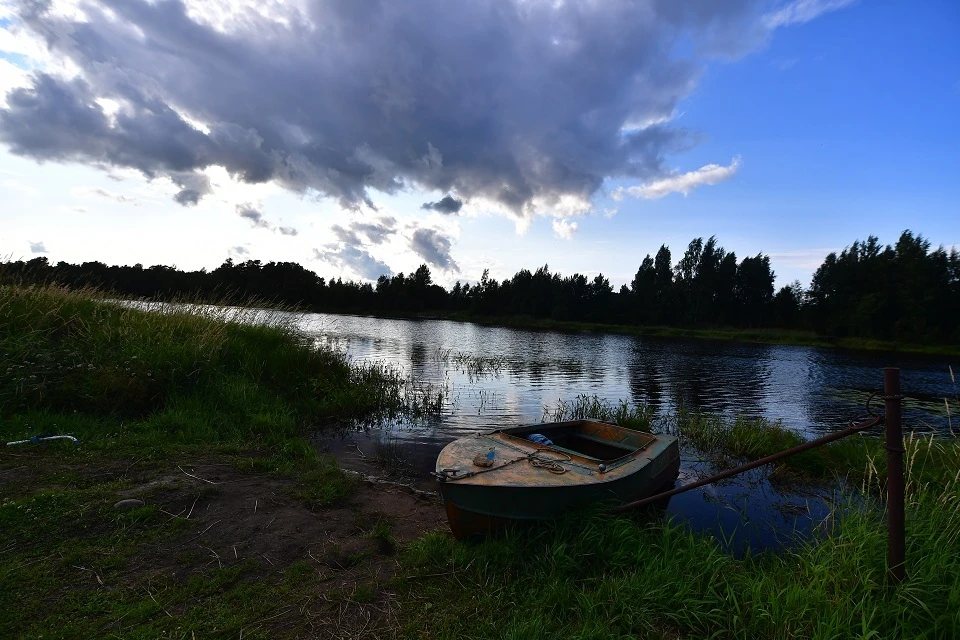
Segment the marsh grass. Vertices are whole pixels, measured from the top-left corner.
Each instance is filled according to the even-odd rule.
[[[404,381],[398,372],[383,364],[352,364],[339,351],[317,346],[294,329],[295,318],[284,310],[248,309],[189,304],[157,304],[101,301],[106,295],[95,290],[69,290],[58,286],[26,287],[0,285],[0,414],[19,436],[39,425],[63,429],[66,423],[90,436],[104,425],[122,424],[122,433],[149,440],[188,443],[241,443],[252,446],[281,442],[299,436],[305,424],[342,423],[377,414],[424,416],[443,406],[443,393]],[[73,415],[85,416],[84,420],[70,420]]]
[[[646,405],[634,405],[622,400],[615,405],[595,395],[580,394],[573,401],[567,402],[561,399],[555,407],[544,406],[541,422],[554,422],[592,418],[616,423],[631,429],[649,432],[655,415],[654,409]]]

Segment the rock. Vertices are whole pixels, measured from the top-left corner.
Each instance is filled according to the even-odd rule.
[[[139,499],[125,499],[119,501],[115,503],[114,508],[122,510],[126,510],[146,505],[144,501]]]

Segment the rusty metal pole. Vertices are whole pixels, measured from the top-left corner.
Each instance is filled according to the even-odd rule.
[[[903,581],[905,576],[905,519],[904,510],[905,496],[903,462],[904,455],[901,409],[900,369],[895,367],[885,367],[884,375],[885,421],[886,425],[885,442],[887,453],[887,507],[888,529],[888,582],[895,584]]]

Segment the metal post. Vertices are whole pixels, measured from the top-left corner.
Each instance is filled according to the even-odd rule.
[[[888,581],[894,584],[903,581],[905,576],[905,523],[904,508],[903,435],[902,431],[900,369],[895,367],[885,367],[884,373],[885,422],[886,426],[885,441],[887,453],[888,569]]]

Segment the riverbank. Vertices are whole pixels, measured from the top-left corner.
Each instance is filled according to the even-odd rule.
[[[407,388],[401,378],[381,365],[358,367],[302,338],[288,324],[240,325],[200,310],[153,313],[92,301],[81,293],[52,289],[0,288],[0,371],[0,437],[7,441],[44,433],[72,433],[82,445],[56,441],[0,449],[0,611],[0,636],[57,638],[122,637],[406,637],[410,638],[593,637],[946,637],[960,634],[960,451],[955,440],[908,439],[908,581],[894,590],[884,586],[885,532],[877,502],[882,501],[883,453],[873,440],[850,441],[852,449],[798,465],[794,471],[822,478],[846,477],[849,491],[864,496],[837,510],[818,536],[795,549],[736,558],[709,537],[694,534],[650,511],[625,518],[591,513],[479,543],[457,543],[447,532],[439,502],[399,486],[361,481],[306,442],[307,430],[346,424],[354,417],[435,411],[442,403],[430,390]],[[789,436],[769,425],[688,414],[675,416],[674,430],[707,455],[745,460],[786,444]],[[586,397],[563,411],[603,412],[640,428],[664,428],[646,408],[605,407]],[[122,500],[142,500],[126,510],[114,506]]]
[[[437,507],[393,486],[369,487],[311,446],[304,437],[310,427],[348,425],[355,419],[430,412],[442,399],[428,388],[409,389],[397,373],[380,364],[353,365],[340,353],[309,343],[289,325],[286,315],[265,313],[256,326],[231,321],[228,310],[204,307],[143,310],[99,301],[100,293],[49,287],[0,287],[0,422],[3,443],[45,434],[70,434],[80,439],[79,448],[63,439],[0,448],[0,637],[86,638],[119,635],[125,637],[272,637],[362,632],[373,638],[395,627],[393,597],[384,586],[394,570],[396,548],[437,525]]]

